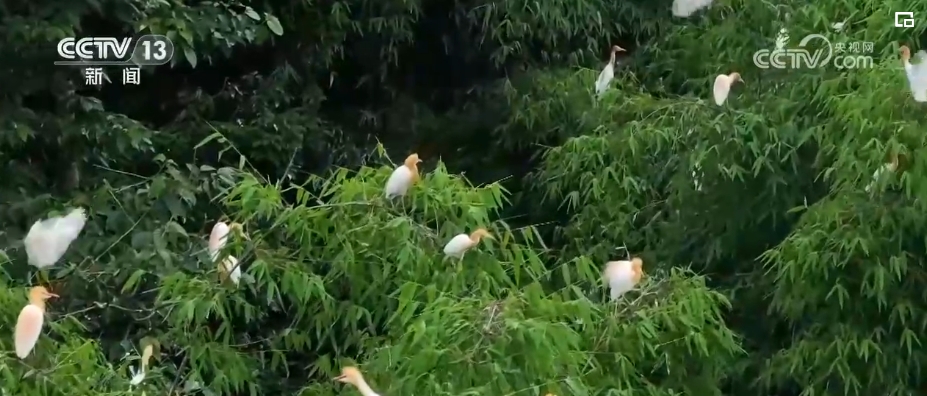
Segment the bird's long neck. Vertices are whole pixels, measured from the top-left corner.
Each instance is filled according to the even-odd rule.
[[[610,65],[614,65],[614,64],[616,60],[616,56],[617,50],[614,50],[614,48],[611,52],[609,62]]]
[[[35,306],[38,307],[43,313],[46,309],[46,304],[44,299],[38,298],[30,298],[30,304]]]
[[[153,350],[151,346],[146,346],[143,352],[141,364],[141,371],[144,372],[146,371],[149,363],[149,361],[153,353]]]
[[[419,171],[416,163],[412,163],[412,164],[405,165],[411,170],[412,174],[412,178],[413,182],[417,182],[420,178]]]
[[[379,396],[367,383],[363,378],[362,378],[357,381],[356,386],[358,390],[362,395],[367,396]]]

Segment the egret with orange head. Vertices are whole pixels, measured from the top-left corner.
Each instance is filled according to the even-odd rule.
[[[736,82],[744,83],[739,73],[735,72],[726,75],[723,74],[716,76],[713,86],[713,95],[715,103],[720,106],[725,103],[729,95],[732,85]]]
[[[141,344],[143,347],[143,352],[140,361],[140,367],[137,371],[134,367],[130,367],[130,371],[132,375],[130,382],[131,385],[138,385],[145,379],[148,369],[149,362],[155,353],[155,349],[160,346],[156,339],[146,337],[142,339]]]
[[[339,382],[351,384],[364,396],[379,396],[369,385],[365,380],[363,376],[356,367],[349,366],[342,369],[342,374],[334,379]]]
[[[639,283],[643,275],[642,266],[642,260],[636,257],[628,260],[611,261],[607,263],[604,272],[604,278],[608,287],[610,288],[610,297],[612,301],[616,300],[629,291],[635,288]]]
[[[29,304],[22,309],[17,321],[14,333],[15,354],[21,359],[25,359],[34,348],[42,331],[44,323],[44,317],[46,306],[46,301],[50,298],[56,298],[59,296],[49,292],[45,287],[37,286],[29,290]]]
[[[865,191],[870,193],[875,186],[880,181],[889,174],[893,173],[898,170],[899,165],[899,161],[898,154],[893,152],[890,157],[890,160],[875,171],[872,176],[872,181],[866,186]]]
[[[616,57],[617,52],[625,52],[626,50],[616,44],[611,48],[610,59],[601,72],[598,77],[595,84],[595,90],[597,95],[600,96],[609,88],[610,84],[614,77]]]
[[[422,161],[415,152],[405,159],[403,165],[398,166],[393,172],[387,182],[385,189],[386,197],[391,198],[398,196],[403,196],[407,193],[409,188],[420,179],[418,165]]]
[[[445,246],[443,250],[446,256],[458,258],[462,259],[466,252],[481,242],[482,238],[488,238],[492,239],[494,237],[484,228],[479,228],[469,235],[461,233],[452,238]]]

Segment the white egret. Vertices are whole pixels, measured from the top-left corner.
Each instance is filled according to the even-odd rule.
[[[46,304],[45,301],[50,298],[59,296],[50,292],[44,287],[38,286],[32,288],[29,293],[29,304],[22,309],[16,324],[14,334],[15,353],[20,359],[24,359],[28,356],[35,346],[41,333],[44,323],[44,317]]]
[[[130,367],[130,371],[132,375],[130,382],[131,385],[138,385],[145,379],[148,368],[148,364],[154,353],[155,343],[153,342],[143,342],[143,344],[147,344],[143,347],[143,352],[140,361],[140,367],[136,372],[136,368]]]
[[[419,172],[417,164],[423,162],[415,152],[406,158],[403,164],[395,169],[388,180],[385,189],[387,198],[399,196],[404,196],[412,185],[420,179]]]
[[[624,294],[634,288],[640,281],[643,274],[642,267],[642,259],[633,257],[630,261],[626,260],[612,261],[608,262],[604,271],[604,278],[608,287],[610,288],[610,297],[613,302]]]
[[[866,192],[871,192],[872,188],[878,183],[885,177],[889,174],[895,172],[898,168],[898,156],[893,154],[890,161],[884,164],[878,169],[874,172],[872,176],[872,180],[865,189]]]
[[[922,50],[917,52],[916,56],[918,61],[917,64],[910,64],[911,55],[909,47],[905,46],[900,47],[902,61],[905,69],[910,88],[913,94],[915,101],[920,102],[927,102],[927,52]]]
[[[726,75],[721,74],[716,77],[713,86],[713,92],[714,100],[717,105],[723,105],[726,101],[733,83],[739,81],[743,83],[740,73],[734,72]]]
[[[448,256],[458,258],[462,258],[467,251],[478,244],[482,238],[493,238],[491,234],[484,228],[479,228],[469,235],[461,233],[452,238],[445,246],[443,252]]]
[[[712,4],[712,0],[674,0],[672,7],[672,14],[677,17],[687,17],[693,14],[699,10],[707,7]]]
[[[210,235],[208,246],[208,251],[211,258],[215,263],[219,258],[220,252],[225,246],[227,242],[229,232],[233,229],[237,231],[247,239],[247,234],[244,234],[241,224],[233,222],[230,226],[221,221],[215,224]],[[220,279],[230,279],[235,285],[239,284],[241,276],[241,270],[238,259],[231,255],[229,255],[218,264]]]
[[[612,47],[609,61],[608,62],[596,80],[595,87],[596,94],[600,96],[608,89],[610,84],[614,77],[616,55],[618,51],[627,51],[619,46],[616,45]]]
[[[775,45],[775,50],[780,51],[784,50],[789,41],[789,36],[787,28],[781,28],[777,35]]]
[[[36,221],[32,226],[24,239],[24,243],[29,264],[41,269],[54,265],[65,253],[70,245],[80,233],[86,222],[86,215],[82,208],[72,209],[69,214],[63,217],[54,217],[49,219]]]
[[[700,178],[702,176],[705,174],[702,172],[700,165],[696,164],[691,174],[695,191],[702,191],[702,184]]]
[[[337,381],[350,384],[357,388],[360,393],[364,396],[379,396],[367,383],[360,372],[356,367],[343,367],[341,376],[335,377],[336,382]]]

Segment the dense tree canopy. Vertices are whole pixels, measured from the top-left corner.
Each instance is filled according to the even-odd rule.
[[[686,18],[672,16],[670,1],[449,1],[201,2],[197,1],[2,2],[0,106],[0,328],[2,393],[13,395],[331,395],[357,392],[333,380],[344,366],[356,365],[381,395],[831,395],[923,395],[927,354],[918,338],[927,331],[927,167],[924,104],[913,101],[897,51],[902,44],[920,51],[924,21],[909,29],[893,27],[896,10],[926,15],[927,5],[867,0],[802,2],[720,0]],[[84,67],[54,65],[56,42],[65,37],[137,37],[143,34],[166,34],[177,48],[169,65],[143,68],[139,85],[121,84],[120,67],[106,67],[107,81],[97,87],[85,84]],[[872,42],[873,68],[757,68],[754,51],[775,48],[779,31],[790,35],[790,49],[807,34],[823,34],[833,43]],[[87,224],[58,264],[42,272],[29,265],[23,240],[33,223],[77,207],[87,210]],[[14,354],[13,330],[29,289],[40,284],[61,297],[48,302],[44,329],[32,354],[22,360]],[[601,278],[604,264],[629,254],[643,259],[645,276],[637,289],[612,302]],[[209,232],[218,221],[241,223],[223,254],[238,257],[243,274],[239,286],[223,281],[206,247]],[[420,154],[422,177],[403,198],[385,199],[383,188],[394,167],[411,152]],[[481,227],[493,234],[459,260],[445,257],[441,247],[455,235]],[[624,48],[611,89],[598,98],[592,86],[614,43]],[[744,77],[721,107],[710,99],[714,77],[736,71]],[[158,341],[144,382],[132,386],[130,370],[138,369],[144,340]],[[895,157],[895,170],[872,176]]]

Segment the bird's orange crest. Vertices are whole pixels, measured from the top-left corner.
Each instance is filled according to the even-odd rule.
[[[899,47],[899,49],[901,53],[901,57],[904,62],[908,62],[909,61],[911,56],[909,47],[905,45],[903,45]]]

